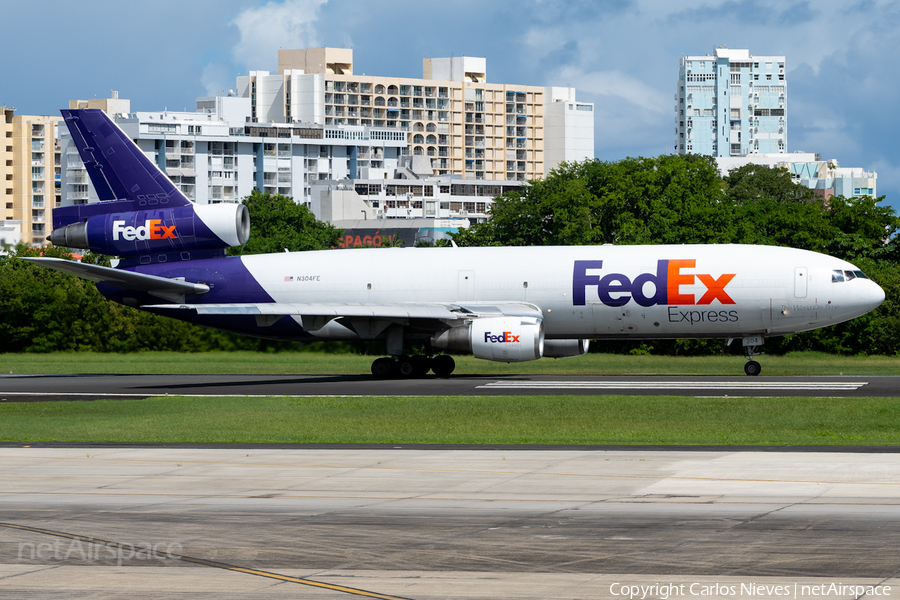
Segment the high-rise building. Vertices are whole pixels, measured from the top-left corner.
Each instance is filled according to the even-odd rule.
[[[716,47],[713,55],[682,57],[675,99],[675,150],[681,154],[699,154],[721,157],[782,153],[787,153],[787,118],[785,56],[753,56],[745,49],[731,49]]]
[[[52,210],[61,200],[60,187],[60,155],[56,129],[62,117],[15,115],[15,109],[4,106],[0,108],[0,205],[3,211],[3,220],[8,224],[20,222],[20,234],[17,238],[30,245],[43,245],[50,229]],[[10,230],[8,237],[5,232],[2,238],[11,240],[15,237]]]
[[[237,95],[251,99],[251,118],[258,123],[307,122],[350,129],[379,128],[404,132],[407,143],[403,154],[428,157],[435,175],[454,175],[473,180],[529,180],[542,178],[561,161],[593,158],[593,104],[576,102],[574,88],[549,87],[487,83],[485,57],[424,58],[422,79],[358,75],[353,72],[353,49],[320,48],[279,50],[279,74],[256,70],[237,79]],[[370,178],[362,161],[359,178]]]

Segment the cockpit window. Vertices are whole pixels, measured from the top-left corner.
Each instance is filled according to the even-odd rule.
[[[870,279],[860,270],[833,270],[832,275],[832,282],[835,283],[849,281],[857,278],[864,279]]]

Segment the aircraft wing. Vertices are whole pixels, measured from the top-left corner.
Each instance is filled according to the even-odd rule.
[[[488,316],[522,316],[542,318],[541,310],[534,305],[522,302],[498,303],[468,303],[398,303],[386,304],[364,303],[337,303],[329,304],[307,303],[245,303],[223,304],[162,304],[141,306],[160,314],[172,313],[178,311],[191,311],[199,315],[237,315],[256,316],[259,322],[272,324],[282,316],[300,317],[305,329],[312,331],[320,329],[333,320],[349,324],[356,329],[360,321],[399,322],[406,323],[417,321],[422,324],[427,321],[453,321]],[[442,329],[447,327],[437,324],[433,329]]]
[[[171,279],[119,269],[55,258],[43,257],[21,257],[20,260],[31,262],[56,270],[70,273],[85,279],[125,289],[141,291],[166,299],[176,299],[187,294],[201,294],[209,291],[209,287],[201,283],[192,283],[177,279]]]

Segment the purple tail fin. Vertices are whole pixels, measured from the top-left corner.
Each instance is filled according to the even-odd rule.
[[[185,206],[192,204],[167,177],[103,111],[96,109],[74,109],[61,111],[93,185],[100,199],[107,202],[66,207],[54,210],[54,229],[94,215],[116,212]]]

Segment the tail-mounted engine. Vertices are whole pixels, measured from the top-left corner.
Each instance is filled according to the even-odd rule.
[[[171,256],[174,252],[176,259],[190,260],[192,251],[224,250],[229,247],[245,244],[249,236],[250,226],[249,211],[244,204],[189,205],[183,206],[101,214],[53,230],[48,239],[55,245],[72,248],[87,249],[94,253],[117,256],[127,259],[133,257],[140,257],[139,262],[156,262],[160,255]]]

